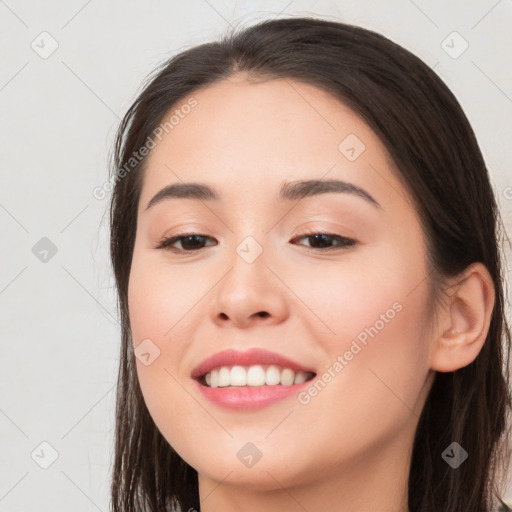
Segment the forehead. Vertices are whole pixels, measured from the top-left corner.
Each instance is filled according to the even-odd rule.
[[[172,125],[152,150],[147,161],[142,190],[139,211],[143,210],[153,195],[168,184],[183,182],[196,182],[211,183],[225,197],[242,204],[248,200],[259,201],[274,195],[284,181],[307,179],[341,179],[373,191],[372,196],[379,196],[380,204],[400,201],[410,204],[386,149],[375,134],[357,114],[330,94],[312,85],[286,79],[275,79],[262,82],[249,81],[242,75],[235,76],[194,92],[174,106],[163,118],[163,123],[174,114]],[[196,105],[192,108],[182,108],[192,97]]]

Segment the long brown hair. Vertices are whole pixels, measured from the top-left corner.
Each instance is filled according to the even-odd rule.
[[[427,254],[433,270],[429,278],[436,302],[444,295],[443,280],[457,275],[473,262],[482,262],[489,271],[495,285],[495,304],[486,341],[477,358],[466,367],[450,373],[437,373],[417,427],[409,476],[408,499],[410,512],[491,512],[501,494],[509,460],[509,418],[511,403],[509,376],[510,330],[504,315],[504,277],[499,249],[504,232],[484,160],[472,129],[460,105],[441,79],[416,56],[383,36],[360,27],[312,18],[290,18],[262,22],[244,29],[236,29],[218,41],[193,47],[171,58],[151,75],[119,126],[113,154],[111,174],[114,186],[110,207],[111,257],[118,292],[122,337],[117,395],[115,451],[111,492],[113,512],[185,510],[199,508],[197,472],[178,456],[156,427],[143,400],[136,373],[128,310],[127,291],[137,223],[137,210],[145,158],[130,160],[143,147],[173,106],[197,90],[242,71],[257,79],[285,78],[311,84],[326,91],[361,115],[387,148],[415,204],[427,241]],[[455,471],[443,459],[441,453],[455,440],[469,453],[469,458]]]

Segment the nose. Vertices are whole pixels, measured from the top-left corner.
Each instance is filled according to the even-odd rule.
[[[267,266],[264,252],[254,261],[249,263],[237,254],[231,261],[231,268],[220,281],[214,292],[211,309],[211,315],[215,323],[221,327],[231,326],[245,329],[253,325],[271,325],[280,323],[288,317],[289,312],[286,291],[274,273]]]

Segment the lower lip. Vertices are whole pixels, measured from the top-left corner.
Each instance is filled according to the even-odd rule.
[[[202,394],[210,401],[216,405],[229,409],[242,410],[246,410],[259,409],[291,396],[295,396],[304,388],[310,385],[311,380],[303,383],[287,386],[280,385],[251,387],[247,386],[242,387],[222,388],[223,387],[212,388],[202,385],[199,381],[195,380]]]

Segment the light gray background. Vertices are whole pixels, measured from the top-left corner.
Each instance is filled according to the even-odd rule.
[[[108,258],[108,233],[105,212],[109,199],[95,200],[91,190],[107,181],[107,155],[119,120],[133,100],[143,78],[164,59],[184,49],[221,35],[229,25],[248,24],[270,17],[297,15],[319,15],[375,29],[414,52],[441,76],[459,99],[475,130],[488,165],[506,226],[510,231],[512,208],[512,177],[510,171],[512,131],[512,80],[510,52],[512,45],[511,0],[433,1],[422,0],[254,1],[194,0],[188,2],[75,0],[71,1],[0,1],[0,35],[3,52],[0,71],[1,139],[0,235],[2,244],[0,271],[0,324],[1,332],[0,383],[0,511],[108,511],[116,378],[120,341],[114,285]],[[35,245],[46,236],[58,249],[43,262],[32,252]],[[465,46],[470,45],[464,53],[454,58]],[[48,57],[53,44],[59,47]]]

